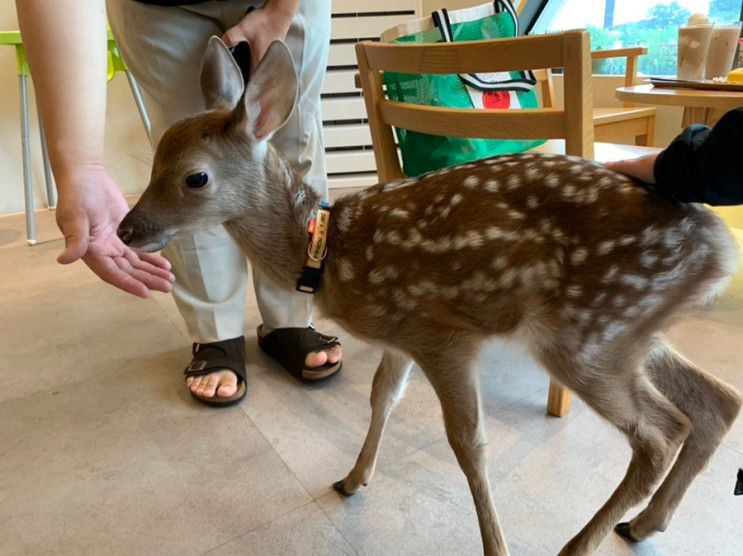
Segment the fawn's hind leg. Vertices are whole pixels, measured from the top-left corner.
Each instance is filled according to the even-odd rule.
[[[482,538],[484,554],[491,556],[508,555],[508,548],[499,525],[488,478],[485,452],[486,440],[485,428],[479,389],[479,375],[476,368],[472,350],[467,347],[456,351],[441,351],[437,353],[427,353],[417,359],[440,400],[448,441],[468,482],[475,505]]]
[[[614,364],[589,366],[565,352],[537,352],[545,367],[563,383],[570,388],[599,413],[625,433],[634,453],[624,478],[607,501],[580,532],[561,550],[560,554],[591,554],[626,511],[647,497],[668,468],[677,450],[689,432],[689,420],[655,388],[635,358],[630,354],[626,357],[614,358]]]
[[[336,490],[348,497],[361,487],[366,485],[371,479],[375,466],[381,440],[387,420],[392,410],[404,393],[407,379],[413,362],[411,358],[400,353],[387,350],[384,353],[373,380],[370,402],[372,407],[372,413],[370,425],[364,444],[353,469],[345,479],[337,482],[333,485]]]
[[[642,540],[658,531],[664,531],[690,484],[698,473],[702,471],[735,419],[741,407],[741,398],[733,389],[679,355],[663,342],[653,350],[646,364],[652,382],[672,402],[685,413],[691,422],[692,429],[673,467],[644,510],[628,523],[620,523],[616,531],[633,540]]]

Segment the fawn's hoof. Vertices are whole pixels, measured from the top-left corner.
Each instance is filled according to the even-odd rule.
[[[616,525],[614,529],[616,533],[617,533],[628,540],[634,543],[641,542],[641,540],[633,536],[630,530],[630,522],[621,522]]]
[[[332,484],[334,490],[346,497],[350,497],[355,493],[353,492],[349,492],[345,489],[343,480],[340,480]]]

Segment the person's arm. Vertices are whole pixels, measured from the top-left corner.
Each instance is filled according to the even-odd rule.
[[[725,114],[711,130],[708,126],[693,125],[685,129],[664,151],[637,159],[607,164],[610,169],[633,176],[649,184],[652,191],[680,202],[706,203],[712,205],[733,205],[743,203],[743,160],[741,156],[743,149],[743,108],[737,108]]]
[[[138,254],[123,245],[116,235],[116,228],[128,209],[125,200],[105,169],[104,148],[106,101],[106,21],[103,0],[68,0],[63,7],[55,0],[17,0],[18,18],[33,79],[40,111],[43,116],[50,158],[59,194],[59,204],[56,212],[57,222],[65,237],[65,249],[58,258],[58,263],[69,264],[81,258],[102,279],[130,293],[145,297],[150,289],[169,292],[173,278],[167,261],[159,255]]]
[[[242,41],[247,41],[250,45],[252,70],[263,57],[271,42],[285,38],[301,0],[267,0],[263,7],[250,12],[237,24],[226,31],[222,38],[227,46],[234,46]]]

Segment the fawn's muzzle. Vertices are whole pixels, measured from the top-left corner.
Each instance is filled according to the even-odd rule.
[[[168,244],[173,236],[173,232],[141,216],[140,212],[134,209],[127,214],[120,224],[117,230],[117,235],[124,244],[140,251],[152,252],[160,250]]]

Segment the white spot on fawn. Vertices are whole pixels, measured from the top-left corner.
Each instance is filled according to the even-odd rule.
[[[338,261],[339,275],[340,280],[346,282],[350,281],[354,279],[354,272],[351,263],[346,259],[342,259]]]
[[[479,178],[477,176],[471,175],[466,178],[465,179],[463,183],[464,186],[470,188],[474,188],[478,186],[480,182]]]
[[[497,180],[493,179],[488,179],[485,184],[485,188],[488,192],[495,193],[499,191],[499,183]]]
[[[614,249],[615,245],[615,240],[607,240],[602,242],[598,246],[596,250],[596,254],[600,256],[606,255]]]
[[[575,265],[581,264],[586,261],[588,255],[588,251],[585,247],[581,247],[576,249],[571,253],[570,258],[571,262]]]
[[[389,215],[393,217],[399,218],[406,219],[409,217],[409,213],[403,209],[395,208],[389,212]]]
[[[510,174],[506,180],[507,188],[510,190],[517,188],[521,185],[521,180],[519,175],[515,174]]]
[[[463,199],[463,196],[459,193],[455,193],[451,198],[449,203],[453,206],[457,205],[461,203]]]
[[[535,209],[540,205],[539,201],[537,197],[533,195],[532,195],[527,198],[526,203],[527,207],[531,209]]]
[[[566,289],[566,293],[567,297],[575,299],[581,297],[583,293],[583,290],[581,286],[576,284],[572,284],[574,285],[569,285]]]

